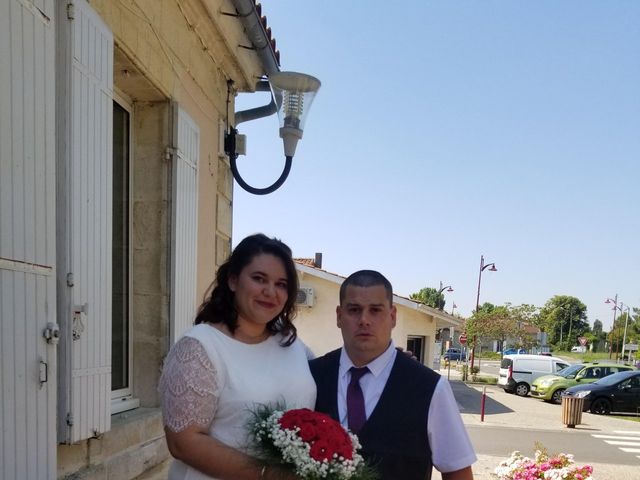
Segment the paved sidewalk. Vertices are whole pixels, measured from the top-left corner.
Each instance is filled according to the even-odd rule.
[[[533,399],[524,399],[505,392],[498,386],[486,386],[487,397],[485,405],[485,418],[481,422],[480,405],[466,411],[462,408],[461,413],[465,425],[486,426],[533,430],[588,431],[589,433],[608,432],[615,430],[640,430],[640,424],[621,419],[587,413],[582,414],[582,423],[573,429],[569,429],[562,423],[560,406]],[[635,468],[628,465],[595,464],[590,462],[594,469],[594,480],[640,480],[640,467]],[[490,480],[495,467],[509,456],[511,452],[505,452],[504,456],[478,455],[478,461],[473,467],[475,480]],[[470,389],[475,389],[474,396],[482,392],[483,384],[461,384],[461,375],[452,368],[450,380],[455,393]],[[434,471],[433,480],[441,480],[441,475]],[[522,400],[526,400],[526,412],[522,407]],[[446,378],[446,369],[439,372]],[[566,453],[571,453],[568,447]]]

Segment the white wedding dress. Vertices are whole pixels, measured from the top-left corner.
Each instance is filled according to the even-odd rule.
[[[208,324],[200,324],[190,329],[174,346],[167,357],[160,384],[164,422],[171,431],[180,431],[192,424],[208,426],[209,435],[232,447],[246,452],[249,442],[246,426],[257,406],[283,403],[288,408],[314,408],[316,397],[316,387],[308,367],[306,346],[298,339],[287,348],[280,345],[281,335],[275,335],[258,344],[248,344],[235,340]],[[211,478],[175,459],[169,473],[169,480],[197,480]]]

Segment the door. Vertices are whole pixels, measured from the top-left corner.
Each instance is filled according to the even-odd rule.
[[[56,391],[55,202],[55,95],[53,78],[55,61],[53,0],[26,1],[7,0],[0,2],[0,382],[2,389],[0,400],[0,479],[50,479],[56,477],[56,433],[55,419]]]

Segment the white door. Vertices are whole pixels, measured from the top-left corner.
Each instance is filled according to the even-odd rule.
[[[100,435],[110,429],[112,274],[112,197],[113,39],[111,31],[85,0],[58,1],[57,20],[57,125],[58,129],[57,174],[58,183],[57,220],[58,317],[61,329],[59,364],[58,438],[60,442],[69,443]]]
[[[174,105],[173,123],[174,127],[174,153],[172,157],[172,238],[171,279],[170,340],[172,345],[193,322],[196,311],[196,270],[197,236],[198,184],[199,127],[181,107]]]
[[[55,53],[54,0],[42,0],[31,2],[20,0],[0,0],[0,383],[2,387],[0,398],[0,479],[52,479],[56,477],[56,349],[54,333],[56,319],[55,266],[55,94],[53,81]],[[50,322],[49,343],[44,336]]]

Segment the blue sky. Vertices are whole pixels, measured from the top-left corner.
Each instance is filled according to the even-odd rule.
[[[234,186],[233,246],[246,235],[259,231],[283,239],[300,258],[323,252],[323,268],[345,276],[360,268],[378,269],[389,278],[398,294],[407,296],[421,288],[452,284],[454,292],[446,295],[448,312],[454,300],[461,314],[468,316],[475,306],[480,255],[497,264],[498,272],[483,272],[480,302],[542,305],[555,294],[574,295],[587,305],[590,324],[598,317],[608,327],[614,314],[604,300],[617,294],[624,304],[640,307],[640,225],[638,184],[640,173],[640,1],[418,1],[357,1],[263,0],[263,10],[281,51],[282,69],[314,74],[324,83],[315,100],[287,182],[271,196],[253,196]],[[239,170],[253,186],[264,187],[278,178],[284,160],[276,116],[238,125],[248,137],[248,155],[238,160]],[[266,94],[240,95],[237,110],[267,102]]]

